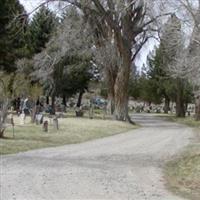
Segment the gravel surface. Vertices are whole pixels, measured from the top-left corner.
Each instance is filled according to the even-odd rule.
[[[152,115],[138,114],[133,117],[135,121],[141,124],[141,128],[121,134],[80,144],[70,145],[54,148],[41,149],[13,155],[1,156],[0,187],[1,200],[63,200],[78,199],[82,200],[87,199],[95,200],[100,199],[104,200],[108,199],[119,200],[183,200],[183,199],[175,196],[166,190],[162,170],[164,164],[168,160],[175,154],[179,152],[189,143],[192,136],[192,129],[185,126],[166,121]]]

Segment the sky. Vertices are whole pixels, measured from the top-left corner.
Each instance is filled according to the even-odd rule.
[[[35,8],[41,3],[45,1],[43,0],[20,0],[20,1],[24,6],[27,12],[29,13],[30,12]]]
[[[22,3],[25,8],[25,9],[28,13],[32,13],[33,9],[34,10],[40,5],[46,1],[47,0],[18,0]],[[59,2],[53,2],[55,3],[50,2],[52,3],[47,4],[49,8],[56,12],[57,13],[59,13],[63,3]]]
[[[146,59],[149,52],[153,50],[156,44],[158,44],[158,42],[153,39],[151,39],[144,45],[136,59],[136,67],[137,65],[140,70],[142,68],[143,64],[146,64]],[[39,5],[45,1],[46,0],[19,0],[23,5],[28,13],[30,13]],[[49,3],[49,7],[54,11],[59,9],[58,7],[58,3],[56,4]]]

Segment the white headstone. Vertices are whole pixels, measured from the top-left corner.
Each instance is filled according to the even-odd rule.
[[[23,125],[25,124],[25,115],[26,114],[22,113],[20,115],[20,124]]]

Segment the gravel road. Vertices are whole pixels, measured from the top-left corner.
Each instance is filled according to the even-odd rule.
[[[189,143],[192,136],[192,129],[182,125],[165,121],[152,115],[138,114],[133,117],[135,121],[141,124],[141,128],[121,134],[80,144],[70,145],[60,147],[37,150],[6,156],[1,156],[0,186],[1,200],[86,200],[112,200],[184,200],[175,196],[166,190],[162,170],[164,164],[168,160],[175,154],[179,152]]]

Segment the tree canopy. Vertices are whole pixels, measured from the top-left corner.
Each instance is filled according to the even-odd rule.
[[[2,0],[0,3],[0,25],[1,23],[0,30],[0,69],[8,72],[12,72],[16,70],[15,61],[26,54],[25,45],[26,47],[25,38],[25,33],[27,25],[27,17],[24,9],[22,5],[20,4],[18,0]]]

